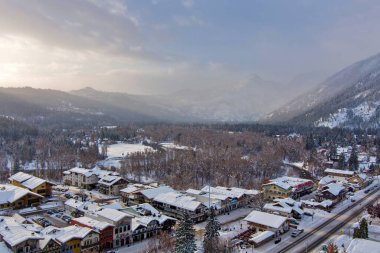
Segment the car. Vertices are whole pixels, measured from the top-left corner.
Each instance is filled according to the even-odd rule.
[[[57,218],[62,218],[63,214],[64,213],[59,213],[57,214],[56,215]]]
[[[64,215],[63,215],[61,219],[67,222],[71,222],[72,218],[68,216]]]
[[[48,210],[47,213],[48,214],[50,215],[54,214],[53,210]]]
[[[308,216],[312,216],[314,215],[308,212],[304,212],[304,215]]]
[[[279,237],[275,239],[274,243],[277,244],[281,242],[281,237]]]
[[[304,230],[302,229],[298,229],[296,230],[295,230],[292,232],[291,237],[296,237],[302,233],[303,233]]]
[[[68,193],[66,193],[65,192],[64,197],[68,199],[73,198],[72,194]]]
[[[356,202],[356,199],[354,197],[350,197],[351,202]]]
[[[366,194],[370,192],[370,189],[366,189],[364,192],[365,194],[366,192]]]

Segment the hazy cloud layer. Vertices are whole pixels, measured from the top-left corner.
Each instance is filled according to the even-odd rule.
[[[333,1],[272,1],[184,0],[180,1],[168,0],[124,1],[80,0],[74,1],[0,0],[0,86],[30,86],[68,90],[89,86],[104,90],[117,90],[133,93],[165,93],[183,89],[198,89],[215,86],[237,85],[253,73],[263,77],[292,85],[291,80],[297,80],[308,85],[353,62],[380,52],[380,2],[374,0],[352,1],[343,0]],[[313,78],[299,78],[312,75]]]

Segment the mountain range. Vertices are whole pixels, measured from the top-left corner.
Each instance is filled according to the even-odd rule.
[[[47,89],[36,89],[28,87],[20,88],[0,88],[0,115],[51,126],[67,126],[78,124],[98,124],[102,125],[122,123],[163,122],[250,122],[256,121],[274,124],[287,123],[312,126],[362,128],[379,127],[380,117],[380,53],[362,61],[352,64],[316,85],[304,78],[300,81],[287,84],[266,80],[256,75],[252,75],[233,85],[215,88],[194,89],[182,90],[168,95],[133,95],[124,93],[99,91],[89,87],[69,92]]]

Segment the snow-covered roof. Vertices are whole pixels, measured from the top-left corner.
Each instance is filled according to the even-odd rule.
[[[324,190],[322,192],[328,191],[329,192],[335,196],[338,196],[345,188],[342,184],[338,183],[331,183],[326,185]]]
[[[0,216],[0,234],[3,240],[4,241],[12,247],[17,245],[28,240],[41,240],[44,238],[39,235],[33,231],[28,230],[28,229],[21,224],[20,224],[13,218],[12,217]]]
[[[353,171],[343,170],[335,169],[331,169],[329,168],[325,170],[325,173],[338,174],[339,174],[347,176],[352,176],[356,173]]]
[[[332,206],[333,202],[330,200],[325,200],[321,202],[312,201],[306,200],[301,200],[301,202],[305,204],[305,205],[318,207],[319,206],[326,208]]]
[[[76,200],[72,198],[70,199],[68,199],[64,204],[64,205],[77,209],[84,204],[82,203],[84,202],[78,201],[80,200]]]
[[[119,176],[119,173],[111,171],[105,170],[100,169],[102,168],[96,167],[95,167],[91,169],[87,169],[78,167],[75,167],[63,172],[65,173],[64,174],[68,175],[72,173],[75,173],[84,175],[86,177],[90,177],[94,175],[95,175],[99,178],[101,178],[109,175],[118,176]]]
[[[265,240],[274,236],[274,232],[270,231],[266,231],[262,232],[255,236],[250,238],[249,241],[251,241],[255,243],[259,243]]]
[[[32,190],[46,182],[47,181],[37,177],[33,177],[29,179],[22,183],[23,186],[31,190]]]
[[[273,203],[268,203],[264,205],[263,209],[266,210],[271,211],[275,211],[282,212],[290,214],[292,212],[292,208],[288,206],[282,206],[281,204]]]
[[[33,176],[23,172],[19,172],[15,174],[10,177],[9,180],[14,180],[21,183],[27,180],[28,179],[32,178]]]
[[[47,227],[41,231],[41,234],[45,236],[49,236],[53,238],[61,243],[65,243],[75,238],[84,239],[92,230],[86,227],[83,227],[75,225],[71,225],[63,228],[59,228],[52,226]]]
[[[200,190],[204,193],[210,193],[215,195],[216,199],[218,195],[221,200],[227,199],[225,197],[223,198],[220,196],[225,196],[228,198],[239,198],[243,196],[244,195],[254,195],[259,194],[259,191],[255,190],[250,190],[241,188],[233,187],[229,188],[220,186],[214,187],[209,187],[207,185]]]
[[[23,186],[31,190],[32,190],[44,183],[47,182],[47,181],[38,177],[33,176],[23,172],[18,172],[10,177],[9,180],[12,181],[14,181],[13,180],[18,182]]]
[[[372,241],[373,240],[360,239],[356,238],[352,240],[351,241],[346,251],[348,253],[370,253],[368,252],[375,253],[380,253],[380,242]]]
[[[109,223],[101,221],[84,216],[85,217],[81,217],[73,219],[73,221],[75,221],[79,223],[92,228],[98,231],[101,231],[109,227],[113,227],[113,225]]]
[[[330,183],[336,180],[330,176],[326,176],[322,178],[321,178],[319,182],[320,185],[325,185]]]
[[[107,175],[103,177],[99,180],[99,182],[97,183],[102,184],[108,186],[110,186],[116,183],[121,180],[122,180],[122,177],[119,176]]]
[[[104,208],[100,210],[95,212],[95,214],[102,217],[112,221],[117,222],[123,219],[128,217],[132,217],[132,216],[120,211],[113,209],[108,208]]]
[[[313,184],[312,180],[306,179],[293,177],[289,177],[285,176],[284,177],[280,177],[275,179],[271,179],[268,183],[262,185],[273,185],[273,184],[286,190],[292,189],[294,190],[298,187],[306,183]]]
[[[302,205],[302,203],[296,201],[291,198],[287,198],[285,199],[275,199],[274,202],[276,203],[268,203],[264,205],[264,209],[272,211],[277,211],[286,213],[290,214],[292,211],[296,212],[301,215],[305,212],[300,208]]]
[[[279,228],[286,222],[287,218],[282,216],[267,213],[258,211],[253,211],[243,220],[254,223],[273,228],[277,229]]]
[[[175,190],[169,186],[158,186],[160,187],[150,189],[142,190],[141,193],[142,194],[149,199],[153,199],[160,194],[164,193],[175,192]]]
[[[44,197],[36,193],[30,191],[26,189],[12,185],[2,184],[0,184],[0,204],[5,204],[12,203],[21,198],[29,194],[37,197],[44,198]]]
[[[195,197],[190,196],[175,192],[169,192],[165,193],[162,193],[158,195],[154,198],[154,201],[166,204],[171,205],[184,209],[192,211],[195,211],[202,203],[198,201],[195,200]]]

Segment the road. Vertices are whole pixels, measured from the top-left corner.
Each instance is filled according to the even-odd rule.
[[[337,231],[342,228],[345,224],[349,222],[362,212],[366,207],[376,201],[380,195],[380,187],[379,187],[369,193],[363,198],[351,206],[335,215],[335,216],[318,226],[310,231],[306,231],[306,233],[299,237],[295,240],[291,240],[287,241],[281,249],[276,252],[283,253],[288,252],[297,253],[310,252],[319,245],[326,240]]]

